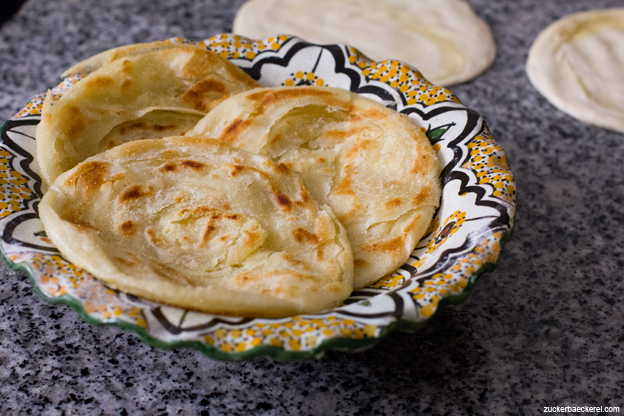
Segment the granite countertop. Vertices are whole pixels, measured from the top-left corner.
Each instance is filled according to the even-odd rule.
[[[550,22],[576,11],[622,5],[620,0],[498,0],[469,0],[478,14],[491,25],[499,50],[494,66],[472,83],[452,88],[462,101],[485,118],[496,140],[505,148],[516,178],[519,198],[515,236],[507,246],[497,270],[482,277],[466,303],[436,315],[429,327],[415,334],[394,333],[370,350],[359,353],[331,352],[313,361],[280,363],[266,357],[243,363],[220,363],[189,349],[170,351],[150,347],[120,328],[89,326],[69,306],[48,304],[35,294],[27,277],[1,266],[0,296],[0,414],[347,414],[538,414],[547,406],[624,406],[624,164],[624,135],[584,124],[556,110],[532,88],[523,69],[532,39]],[[165,1],[114,0],[96,1],[28,0],[18,14],[0,26],[0,119],[9,119],[33,95],[53,86],[62,70],[95,53],[124,44],[166,39],[177,35],[196,41],[229,30],[242,0]]]

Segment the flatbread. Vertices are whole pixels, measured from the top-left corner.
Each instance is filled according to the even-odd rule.
[[[256,39],[263,39],[280,34],[296,35],[308,41],[320,44],[344,43],[357,48],[374,60],[397,59],[415,66],[434,84],[445,86],[456,84],[472,79],[490,66],[496,56],[496,48],[491,31],[486,23],[478,17],[465,0],[254,0],[250,0],[242,6],[235,19],[233,29],[234,33]]]
[[[126,123],[146,126],[142,130],[153,132],[146,136],[137,135],[136,138],[150,138],[181,134],[188,130],[205,114],[226,98],[235,93],[257,87],[257,83],[237,67],[215,53],[195,46],[153,50],[113,60],[96,70],[65,92],[58,101],[53,104],[49,93],[43,105],[42,121],[37,127],[37,158],[45,184],[51,184],[59,174],[70,169],[85,159],[114,144],[128,141],[130,136],[124,138],[111,131],[117,127],[120,131]],[[151,117],[148,113],[156,111],[160,114]]]
[[[530,50],[527,63],[527,74],[534,87],[549,101],[560,110],[586,123],[597,125],[624,133],[624,9],[620,8],[579,13],[571,15],[553,23],[541,32],[534,42]]]
[[[226,100],[203,119],[187,134],[217,139],[248,151],[261,154],[300,173],[313,198],[321,204],[328,204],[346,229],[353,250],[355,266],[354,288],[359,289],[395,270],[406,261],[431,221],[441,195],[441,187],[439,179],[440,167],[434,151],[424,133],[405,116],[374,101],[345,90],[325,87],[287,87],[258,89],[241,93]]]
[[[214,140],[175,137],[130,142],[90,158],[60,176],[42,199],[39,210],[48,236],[66,258],[116,288],[150,300],[211,313],[256,317],[276,317],[315,312],[339,305],[352,291],[353,261],[345,231],[328,207],[319,206],[313,201],[298,175],[283,165],[276,164],[262,156],[235,149]]]

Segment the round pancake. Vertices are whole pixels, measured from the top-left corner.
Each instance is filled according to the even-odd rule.
[[[571,15],[551,24],[538,35],[529,52],[526,70],[531,83],[553,105],[562,111],[584,122],[608,128],[624,133],[624,9],[620,8],[579,13]]]
[[[381,60],[390,58],[404,61],[418,68],[433,84],[446,86],[463,82],[472,79],[491,65],[496,55],[496,46],[490,29],[486,23],[475,14],[468,3],[463,0],[258,0],[250,0],[243,5],[236,16],[233,27],[234,33],[256,39],[263,39],[280,34],[290,34],[318,44],[346,43],[357,48],[374,60]]]
[[[324,87],[273,88],[257,89],[232,96],[204,118],[187,134],[217,139],[242,149],[263,155],[300,173],[313,198],[321,204],[328,204],[346,229],[353,250],[355,271],[354,289],[362,288],[396,269],[405,262],[426,230],[439,203],[441,192],[439,177],[440,169],[435,153],[424,133],[405,116],[365,97],[340,89]]]
[[[215,53],[195,46],[179,47],[154,50],[113,60],[90,74],[69,89],[52,105],[50,92],[43,103],[42,120],[37,127],[37,158],[45,184],[51,184],[59,174],[70,169],[80,162],[104,149],[128,141],[130,136],[123,137],[122,130],[127,132],[133,128],[125,123],[143,127],[138,130],[151,131],[148,135],[136,135],[136,138],[151,138],[182,134],[192,127],[200,118],[220,102],[232,94],[257,87],[257,83],[237,67]],[[157,116],[148,114],[158,110]]]
[[[278,317],[301,313],[311,313],[339,305],[352,291],[353,259],[345,231],[328,207],[320,207],[313,201],[298,175],[284,165],[276,164],[262,156],[230,147],[218,141],[183,137],[173,137],[130,142],[90,158],[60,176],[42,199],[39,210],[48,236],[66,258],[116,288],[150,300],[212,313],[254,317]]]

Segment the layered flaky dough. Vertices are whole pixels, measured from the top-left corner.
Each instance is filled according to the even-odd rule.
[[[434,151],[424,133],[405,116],[369,99],[341,89],[322,87],[295,87],[293,88],[257,89],[233,96],[211,112],[187,134],[217,139],[248,151],[261,154],[300,173],[314,200],[329,205],[346,229],[353,250],[355,271],[354,288],[361,288],[393,271],[406,261],[429,224],[441,197],[440,168]]]
[[[205,114],[230,95],[256,87],[256,83],[240,69],[215,53],[196,46],[159,43],[152,48],[139,45],[122,48],[114,53],[105,52],[75,67],[74,71],[93,71],[63,94],[55,103],[49,93],[43,105],[42,121],[37,128],[37,158],[45,185],[53,183],[56,177],[87,158],[103,150],[128,141],[143,138],[152,138],[182,134],[189,129]]]
[[[619,8],[579,13],[568,16],[548,26],[537,38],[530,49],[527,65],[527,73],[531,82],[539,92],[555,106],[561,110],[584,122],[624,132],[624,9]]]
[[[308,41],[321,44],[344,43],[356,47],[372,59],[379,60],[391,58],[401,60],[415,66],[434,84],[446,86],[463,82],[473,78],[489,67],[495,58],[496,48],[491,31],[486,23],[478,17],[465,0],[250,0],[242,6],[234,22],[233,32],[255,39],[263,39],[280,34],[296,35]]]
[[[39,205],[40,215],[48,235],[66,258],[114,287],[151,300],[212,313],[268,317],[277,317],[318,311],[339,305],[352,291],[353,261],[346,233],[329,208],[314,202],[298,175],[284,164],[277,164],[262,156],[243,151],[213,140],[174,137],[127,143],[88,159],[58,177]]]

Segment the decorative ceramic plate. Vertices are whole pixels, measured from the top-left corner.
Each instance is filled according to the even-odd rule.
[[[329,349],[359,350],[372,346],[393,329],[413,330],[420,327],[442,306],[463,300],[481,273],[493,269],[504,245],[511,237],[515,212],[515,183],[503,151],[492,138],[486,125],[478,114],[462,105],[449,90],[431,85],[416,69],[398,61],[372,62],[353,47],[342,45],[317,45],[286,35],[255,41],[229,34],[222,34],[198,43],[231,60],[264,86],[323,85],[342,88],[367,96],[407,115],[426,132],[444,167],[441,177],[443,194],[440,207],[429,229],[407,262],[395,273],[351,295],[342,306],[316,314],[277,319],[255,319],[205,314],[157,304],[112,289],[64,259],[48,239],[38,217],[38,204],[42,196],[41,182],[35,157],[35,127],[39,121],[43,94],[35,96],[17,115],[2,125],[0,148],[0,224],[2,254],[9,267],[29,273],[36,291],[48,301],[71,305],[88,323],[114,325],[132,331],[150,345],[165,348],[191,347],[217,360],[241,360],[264,354],[282,360],[319,356]],[[56,99],[80,79],[71,74],[51,91]],[[188,42],[177,37],[169,42]]]

